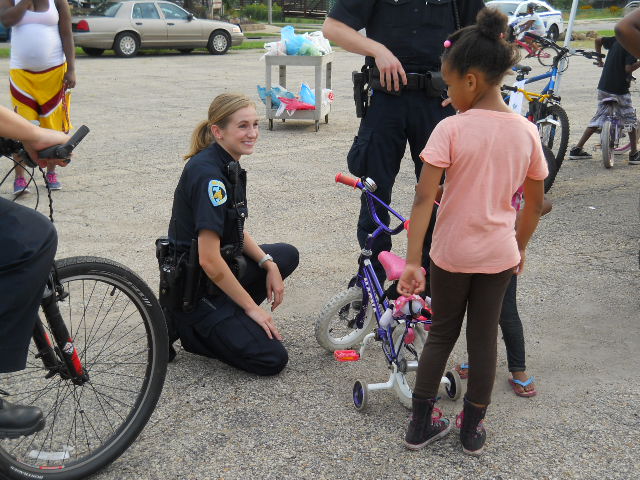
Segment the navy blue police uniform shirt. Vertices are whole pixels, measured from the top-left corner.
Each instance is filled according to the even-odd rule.
[[[477,14],[484,6],[483,0],[338,0],[330,12],[328,16],[358,30],[365,28],[368,37],[386,46],[402,64],[405,71],[417,73],[439,70],[444,41],[456,28],[453,2],[457,1],[459,20],[461,27],[474,24]],[[375,66],[374,58],[367,57],[366,65]]]
[[[628,94],[631,80],[631,74],[626,72],[625,67],[636,62],[636,58],[626,51],[614,37],[602,37],[602,44],[608,51],[600,80],[597,89],[607,92],[618,95]]]
[[[227,165],[234,160],[222,147],[215,143],[191,157],[185,166],[175,191],[172,212],[168,234],[169,238],[176,246],[179,254],[189,249],[192,239],[197,238],[199,232],[204,229],[213,231],[221,237],[221,245],[226,245],[233,242],[237,233],[237,225],[236,220],[231,218],[230,207],[233,203],[233,191],[227,170]],[[245,198],[244,203],[246,209],[245,185],[235,185],[241,190],[237,193]]]

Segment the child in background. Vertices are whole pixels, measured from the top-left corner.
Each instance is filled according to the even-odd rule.
[[[511,375],[508,380],[516,396],[531,397],[537,394],[533,376],[529,376],[526,371],[526,362],[524,333],[522,324],[517,307],[517,276],[514,273],[508,286],[503,301],[499,322],[507,354],[508,369]],[[525,202],[520,188],[512,200],[512,204],[517,211],[516,222],[517,226],[520,210]],[[466,379],[470,367],[468,363],[462,363],[454,367],[462,379]],[[545,197],[543,203],[542,217],[550,212],[553,204]]]
[[[629,90],[631,78],[631,73],[640,67],[640,63],[617,42],[615,37],[597,37],[595,41],[595,50],[600,53],[603,46],[609,50],[604,63],[599,59],[598,64],[603,70],[597,88],[597,97],[598,103],[597,110],[579,141],[570,151],[569,159],[588,159],[593,156],[582,149],[593,133],[601,129],[604,122],[609,114],[609,107],[602,101],[612,97],[617,99],[616,113],[622,120],[623,124],[632,129],[629,133],[630,144],[629,165],[640,165],[640,156],[636,146],[637,139],[636,134],[637,118]]]
[[[419,362],[413,397],[413,413],[405,438],[407,449],[419,449],[447,434],[450,428],[448,420],[432,418],[438,387],[450,353],[458,338],[466,310],[467,314],[467,341],[470,364],[468,387],[465,397],[460,436],[465,453],[479,455],[483,448],[486,435],[482,422],[490,401],[496,367],[497,326],[504,294],[513,274],[523,272],[526,246],[537,225],[543,206],[543,181],[548,171],[537,130],[534,124],[509,109],[502,99],[500,85],[505,73],[518,61],[518,53],[503,39],[508,17],[494,9],[484,9],[478,14],[477,24],[455,32],[446,42],[442,62],[442,72],[452,104],[461,113],[443,120],[437,125],[421,155],[424,163],[415,196],[408,239],[407,263],[398,285],[399,294],[410,295],[424,290],[425,278],[420,268],[423,241],[442,174],[447,171],[430,254],[433,323]],[[516,231],[514,227],[516,212],[510,200],[522,184],[526,200]]]

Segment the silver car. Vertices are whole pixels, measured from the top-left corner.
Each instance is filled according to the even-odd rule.
[[[231,46],[241,45],[245,38],[239,26],[221,21],[199,19],[175,4],[167,1],[126,1],[118,2],[107,2],[99,4],[89,16],[73,16],[72,27],[75,44],[83,49],[88,55],[99,56],[106,50],[113,49],[118,56],[125,57],[135,56],[139,49],[157,48],[176,49],[186,54],[195,48],[206,47],[211,54],[219,55],[226,53]]]

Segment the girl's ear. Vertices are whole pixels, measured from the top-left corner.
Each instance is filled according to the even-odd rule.
[[[210,128],[214,138],[217,140],[223,139],[222,138],[222,132],[218,125],[213,124]]]
[[[478,82],[477,76],[473,73],[469,72],[465,75],[465,81],[467,88],[471,90],[475,90],[477,86]]]

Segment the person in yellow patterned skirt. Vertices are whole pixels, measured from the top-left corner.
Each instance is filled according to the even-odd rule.
[[[70,107],[70,95],[69,90],[75,86],[75,48],[72,35],[70,9],[66,0],[0,0],[0,21],[7,27],[12,27],[10,70],[10,87],[12,102],[15,111],[28,120],[36,122],[42,127],[67,133],[72,128],[69,115]],[[29,190],[22,166],[17,166],[13,193],[17,195]],[[62,187],[55,170],[55,162],[50,162],[47,167],[47,184],[51,190],[58,190]]]

